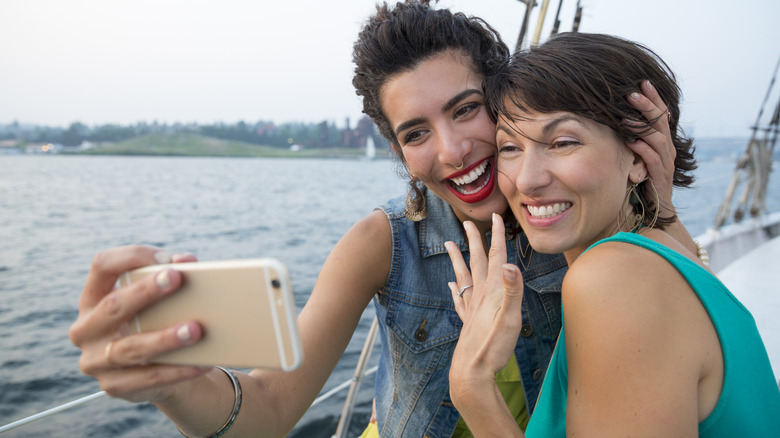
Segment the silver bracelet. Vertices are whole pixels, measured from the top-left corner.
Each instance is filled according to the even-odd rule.
[[[699,241],[695,240],[694,241],[695,246],[696,244],[697,250],[697,254],[699,258],[705,266],[709,267],[710,266],[709,262],[709,258],[708,254],[706,250]]]
[[[225,367],[217,366],[217,368],[224,372],[230,379],[234,390],[234,404],[231,414],[225,423],[215,432],[207,436],[206,438],[216,438],[222,436],[231,427],[238,415],[242,404],[242,389],[239,381],[233,371]],[[183,433],[180,428],[179,431],[185,438],[193,438]]]

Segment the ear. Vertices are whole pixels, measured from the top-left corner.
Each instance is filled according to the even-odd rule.
[[[631,183],[637,184],[643,181],[648,178],[649,173],[645,162],[640,155],[631,151],[633,158],[629,172],[629,179]]]

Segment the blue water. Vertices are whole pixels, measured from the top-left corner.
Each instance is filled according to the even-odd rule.
[[[202,260],[253,257],[276,257],[289,266],[298,308],[303,306],[329,250],[354,222],[369,213],[374,206],[405,191],[391,161],[187,158],[46,156],[0,156],[0,426],[100,390],[96,382],[78,371],[79,351],[70,342],[66,331],[77,315],[77,304],[91,258],[100,249],[133,243],[153,244],[174,251],[191,251]],[[179,436],[175,428],[152,406],[105,398],[3,434],[3,438],[44,436],[135,437]],[[674,201],[691,235],[701,234],[711,224],[732,174],[735,158],[745,145],[743,140],[700,141],[697,189],[678,192]],[[309,411],[291,436],[329,437],[334,432],[345,393]],[[350,377],[374,312],[370,309],[362,316],[361,325],[325,391]],[[366,423],[370,410],[372,379],[367,379],[353,422],[355,432]],[[780,211],[780,186],[776,173],[770,188],[769,210]]]

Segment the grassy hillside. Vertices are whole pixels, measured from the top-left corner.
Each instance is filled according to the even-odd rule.
[[[126,141],[114,143],[104,143],[93,149],[81,153],[88,154],[125,155],[200,156],[233,156],[256,157],[357,157],[364,154],[363,150],[350,148],[306,149],[294,152],[287,149],[212,138],[190,133],[183,134],[150,134],[133,138]]]

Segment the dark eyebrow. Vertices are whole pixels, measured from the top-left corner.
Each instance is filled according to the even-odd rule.
[[[445,103],[442,107],[442,112],[446,112],[453,108],[457,104],[461,101],[465,99],[473,94],[477,94],[481,95],[483,94],[480,90],[474,89],[466,89],[453,97]]]
[[[423,118],[415,118],[402,123],[398,126],[395,132],[396,137],[397,137],[401,134],[400,133],[409,128],[416,125],[424,122],[426,120]]]
[[[549,122],[543,127],[542,131],[544,135],[548,135],[552,131],[559,125],[565,122],[573,121],[580,125],[584,126],[582,120],[578,117],[572,114],[564,114],[558,117],[557,117]]]
[[[569,121],[573,121],[580,125],[584,126],[583,122],[578,116],[571,114],[564,114],[551,120],[542,127],[542,133],[544,137],[548,135],[559,125]],[[499,117],[498,123],[496,125],[496,131],[502,131],[508,135],[513,136],[518,134],[518,132],[506,126],[507,122],[504,117]]]
[[[442,112],[446,112],[450,110],[461,101],[474,94],[482,95],[483,94],[480,90],[474,89],[467,89],[454,96],[445,103],[442,107]],[[415,118],[402,123],[396,128],[395,133],[396,137],[398,137],[400,133],[409,128],[418,124],[425,122],[426,119],[422,118]]]

